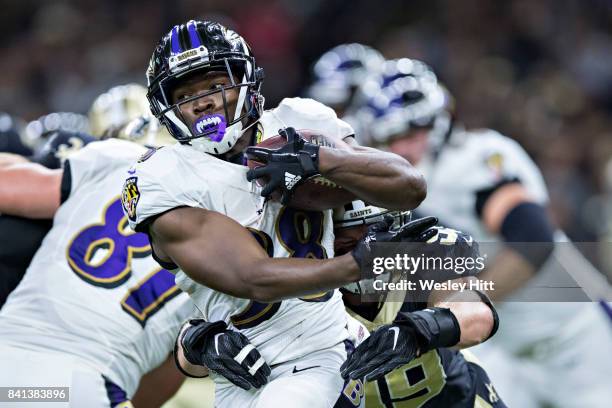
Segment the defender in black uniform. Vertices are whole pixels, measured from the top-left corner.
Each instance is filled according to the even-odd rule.
[[[366,408],[432,408],[436,407],[473,408],[506,407],[490,381],[486,372],[468,350],[460,351],[445,347],[437,347],[425,352],[405,363],[394,367],[392,363],[386,363],[384,357],[392,347],[388,341],[393,338],[395,327],[407,327],[406,322],[415,322],[414,315],[422,315],[433,309],[424,299],[430,299],[431,292],[421,291],[407,291],[403,301],[389,301],[387,293],[381,295],[377,302],[362,302],[363,298],[371,301],[371,292],[361,281],[359,286],[354,284],[341,289],[345,305],[352,315],[372,331],[371,336],[379,336],[377,343],[365,341],[357,350],[358,355],[349,357],[344,372],[348,377],[352,368],[359,370],[359,366],[367,362],[360,358],[368,352],[382,363],[372,365],[370,371],[364,374],[373,374],[378,378],[365,384]],[[351,250],[366,231],[368,226],[380,221],[383,217],[392,214],[397,219],[405,219],[407,214],[388,213],[376,207],[356,204],[361,202],[355,202],[335,213],[335,254],[340,255]],[[473,240],[468,235],[461,232],[444,228],[435,227],[439,231],[436,239],[427,242],[443,242],[449,246],[441,256],[478,256],[477,246],[464,245]],[[489,336],[494,335],[498,324],[495,310],[485,294],[478,294],[479,299],[490,307],[494,318],[494,326]],[[409,343],[421,335],[410,331],[408,336],[397,335],[398,350],[402,341]],[[428,270],[428,277],[437,281],[444,281],[454,277],[434,270],[435,277]],[[345,392],[346,400],[356,405],[358,393],[354,386],[352,398]],[[377,370],[385,364],[389,364],[385,374]],[[474,269],[463,274],[473,275],[478,271]],[[431,247],[444,248],[443,244]],[[443,321],[438,327],[445,326]]]

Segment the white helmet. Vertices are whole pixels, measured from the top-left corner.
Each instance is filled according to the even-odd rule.
[[[143,115],[150,114],[149,104],[146,96],[147,90],[143,85],[132,83],[114,87],[99,95],[94,101],[88,114],[89,118],[91,134],[97,137],[101,137],[106,132],[123,126],[133,119]]]
[[[367,125],[368,134],[371,139],[366,143],[372,145],[387,144],[395,137],[403,134],[414,127],[430,127],[434,129],[436,135],[445,135],[449,128],[452,108],[452,98],[446,89],[439,83],[435,74],[427,64],[417,60],[405,58],[386,61],[380,74],[372,77],[364,83],[360,90],[363,94],[363,104],[357,113]],[[436,140],[432,145],[440,145],[441,141]]]
[[[339,45],[326,52],[318,59],[313,68],[314,79],[312,84],[307,91],[307,96],[330,106],[350,104],[354,94],[354,90],[362,84],[372,73],[378,73],[384,62],[383,56],[376,50],[368,46],[357,43]]]
[[[128,122],[114,137],[140,144],[147,147],[157,147],[164,146],[176,143],[176,141],[169,133],[165,127],[161,125],[157,119],[151,115],[142,115]]]
[[[333,214],[334,228],[347,228],[365,225],[370,225],[384,220],[386,215],[394,218],[394,225],[390,228],[397,228],[410,220],[411,215],[411,211],[390,211],[386,209],[367,204],[360,200],[355,200],[339,208],[334,209]]]

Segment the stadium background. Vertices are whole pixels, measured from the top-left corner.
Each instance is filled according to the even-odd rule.
[[[382,1],[350,0],[290,0],[256,1],[220,0],[132,1],[118,0],[92,1],[0,0],[0,36],[0,110],[31,120],[53,111],[87,112],[96,96],[113,86],[130,82],[145,83],[144,71],[156,42],[174,24],[192,18],[219,20],[240,32],[254,49],[258,62],[266,71],[264,91],[268,108],[274,106],[284,97],[302,94],[309,81],[310,68],[318,56],[337,44],[355,41],[373,45],[388,58],[415,57],[430,64],[455,97],[458,118],[469,127],[491,127],[519,141],[541,168],[550,190],[552,218],[573,240],[608,243],[589,257],[612,279],[612,255],[608,249],[612,235],[612,2],[604,0],[520,0],[512,1],[474,0]],[[193,394],[201,395],[202,389],[189,382]]]
[[[174,24],[190,18],[217,19],[236,29],[251,43],[259,64],[265,68],[264,92],[269,108],[286,96],[300,95],[308,83],[310,67],[319,55],[338,43],[357,41],[377,47],[387,58],[414,57],[431,64],[456,98],[457,115],[469,127],[491,127],[519,141],[540,166],[550,189],[553,219],[576,241],[612,241],[612,234],[612,104],[612,3],[604,0],[527,0],[505,1],[479,0],[382,1],[302,0],[244,1],[231,0],[133,1],[82,1],[2,0],[0,22],[0,54],[0,109],[29,120],[53,111],[68,111],[86,113],[95,97],[112,86],[129,82],[144,83],[144,71],[157,40]],[[600,255],[595,262],[612,276],[612,261]]]

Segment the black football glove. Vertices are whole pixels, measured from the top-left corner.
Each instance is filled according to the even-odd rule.
[[[246,154],[249,159],[264,163],[266,165],[247,171],[247,181],[265,177],[267,182],[261,192],[262,196],[268,197],[277,189],[281,194],[281,202],[284,206],[289,202],[296,187],[312,176],[318,175],[319,146],[308,142],[299,135],[294,128],[289,127],[279,130],[279,134],[284,135],[288,143],[277,149],[270,149],[253,146],[246,149]]]
[[[188,362],[194,365],[204,366],[214,371],[236,385],[246,390],[252,387],[258,388],[267,383],[271,370],[268,365],[258,351],[242,333],[227,328],[226,322],[221,321],[210,323],[202,319],[192,319],[187,322],[181,330],[177,342],[177,347],[181,347],[184,356]],[[181,371],[186,372],[183,368],[179,366]]]
[[[431,244],[436,243],[440,246],[451,246],[455,248],[459,248],[460,251],[467,252],[473,251],[473,249],[468,249],[468,247],[478,247],[478,245],[470,234],[454,229],[442,226],[432,227],[437,231],[435,236],[426,243]]]
[[[400,312],[393,324],[381,326],[376,330],[351,353],[340,368],[342,377],[346,379],[361,379],[365,377],[365,381],[373,381],[382,377],[396,368],[406,364],[427,351],[440,347],[450,347],[456,345],[460,338],[460,329],[459,324],[453,313],[449,309],[441,308],[430,308],[410,313]]]
[[[412,249],[417,251],[425,257],[446,259],[448,258],[457,259],[461,258],[475,260],[480,257],[480,252],[478,243],[467,233],[457,230],[440,226],[436,226],[430,229],[436,234],[425,243]],[[455,279],[461,276],[474,276],[481,272],[484,266],[475,262],[471,263],[464,262],[461,267],[456,267],[453,269],[444,268],[440,269],[435,268],[418,270],[415,277],[423,279],[432,279],[439,282]]]
[[[367,233],[357,244],[352,251],[352,255],[362,271],[371,271],[374,257],[372,244],[394,242],[392,243],[407,242],[426,242],[436,235],[437,231],[432,228],[438,221],[436,217],[429,216],[411,221],[403,225],[396,229],[390,230],[393,223],[393,217],[387,216],[384,220],[370,226]]]

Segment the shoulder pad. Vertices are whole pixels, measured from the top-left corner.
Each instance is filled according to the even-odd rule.
[[[466,132],[465,149],[476,152],[475,160],[479,161],[478,165],[483,171],[492,186],[503,180],[518,180],[528,189],[538,203],[542,203],[548,200],[548,196],[543,178],[538,168],[528,154],[518,142],[493,130],[487,129]]]
[[[279,129],[289,126],[299,129],[310,129],[320,131],[332,137],[344,138],[355,133],[352,127],[338,118],[332,109],[312,99],[311,98],[286,98],[282,100],[279,106],[269,111],[264,112],[261,121],[264,127],[265,138],[278,133]]]

